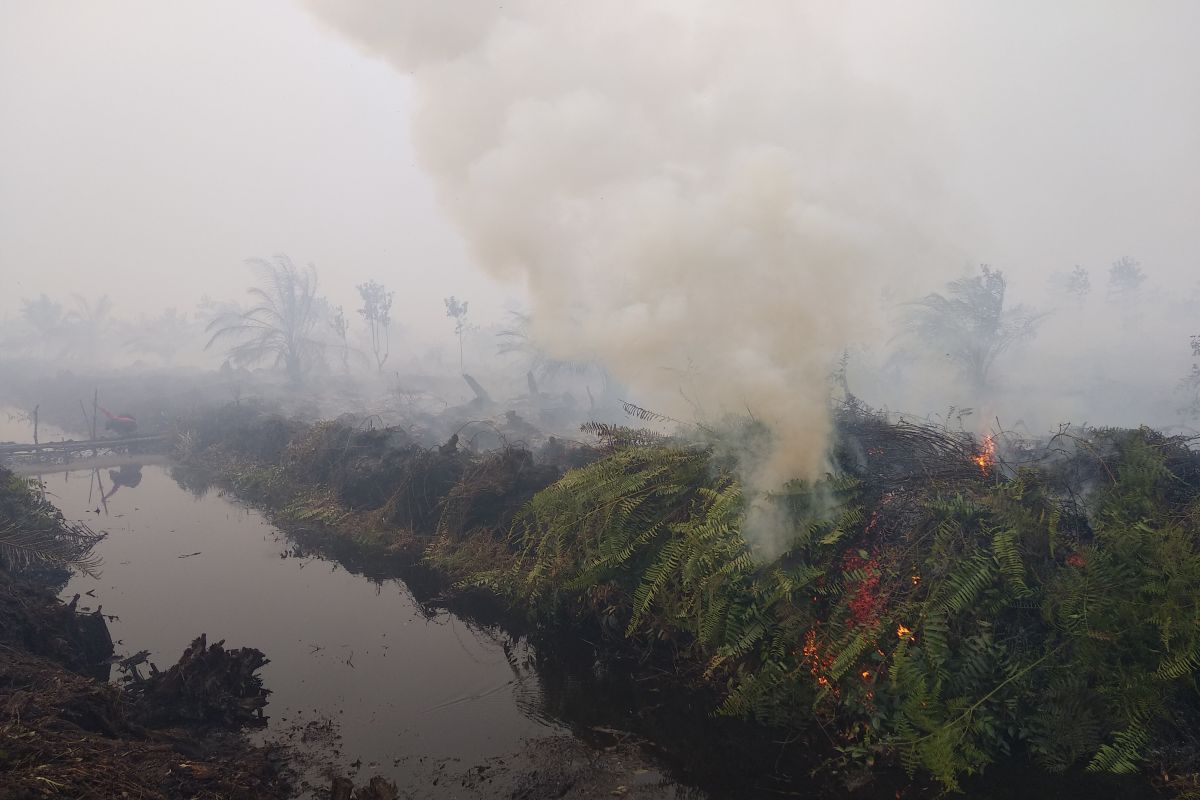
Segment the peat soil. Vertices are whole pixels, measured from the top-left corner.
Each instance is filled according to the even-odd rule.
[[[254,674],[263,656],[255,650],[226,651],[199,638],[176,667],[135,681],[125,690],[108,681],[114,649],[101,611],[85,614],[56,599],[48,583],[54,575],[30,578],[0,571],[0,774],[0,798],[282,798],[291,796],[290,782],[279,754],[271,748],[251,747],[240,730],[254,723],[267,695]]]

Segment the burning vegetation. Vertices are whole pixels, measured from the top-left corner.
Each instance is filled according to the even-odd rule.
[[[513,563],[478,578],[544,618],[615,617],[644,648],[672,648],[697,669],[697,677],[728,687],[719,711],[800,729],[819,721],[848,763],[897,758],[909,771],[927,771],[950,789],[995,761],[1021,755],[1053,770],[1131,773],[1162,756],[1196,710],[1187,688],[1200,661],[1198,511],[1200,460],[1187,441],[1146,430],[1087,430],[1037,445],[1014,442],[1012,463],[999,460],[996,441],[909,423],[892,423],[862,408],[844,408],[839,418],[839,468],[818,482],[794,482],[767,499],[791,533],[791,544],[777,560],[757,562],[739,529],[749,501],[734,466],[712,448],[679,444],[625,446],[538,494],[512,526]]]
[[[993,466],[995,462],[995,437],[989,434],[984,437],[979,453],[973,459],[980,469],[982,473],[986,475]]]
[[[895,767],[959,790],[997,763],[1034,763],[1052,773],[1154,776],[1156,784],[1199,795],[1200,556],[1200,344],[1195,323],[1196,66],[1187,3],[1081,15],[1069,6],[1012,12],[956,4],[710,3],[474,3],[303,0],[260,10],[273,26],[228,25],[229,9],[106,19],[108,37],[82,36],[49,11],[13,15],[14,88],[4,94],[14,187],[5,253],[22,267],[0,318],[0,401],[33,408],[33,442],[0,442],[0,456],[45,468],[51,458],[121,456],[99,503],[140,482],[143,452],[171,448],[177,480],[199,494],[212,482],[270,510],[279,525],[351,538],[369,553],[401,554],[438,579],[442,599],[484,595],[549,632],[584,629],[598,652],[634,653],[639,667],[677,675],[716,712],[820,749],[823,776]],[[85,792],[88,764],[111,795],[273,796],[275,773],[177,759],[166,726],[257,724],[267,697],[256,673],[266,656],[197,639],[177,666],[112,690],[76,675],[104,648],[103,620],[53,605],[45,581],[30,623],[14,573],[67,567],[91,574],[96,533],[65,521],[32,486],[0,470],[1,762],[28,795]],[[254,276],[236,300],[227,258],[267,231],[324,260],[325,272],[283,253],[249,260]],[[876,410],[943,406],[999,408],[1017,431],[907,417]],[[314,36],[277,49],[255,81],[248,62],[193,61],[289,34]],[[82,416],[90,439],[39,443],[38,419],[73,428]],[[112,107],[89,124],[47,122],[100,96]],[[315,119],[284,138],[262,120]],[[1061,419],[1100,419],[1117,427],[1066,427],[1043,437]],[[111,59],[95,46],[180,62]],[[164,105],[154,124],[108,129]],[[1013,120],[1031,120],[1037,136],[1013,136]],[[213,197],[236,224],[214,225]],[[167,273],[147,252],[174,253]],[[187,35],[205,46],[163,48]],[[492,278],[518,288],[511,303]],[[633,395],[662,414],[619,401]],[[151,765],[161,784],[138,784]]]

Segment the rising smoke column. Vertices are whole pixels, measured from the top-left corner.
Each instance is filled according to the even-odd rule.
[[[832,4],[808,5],[788,0],[709,4],[690,0],[640,0],[636,3],[311,0],[317,15],[414,79],[416,89],[415,140],[445,205],[464,231],[481,266],[500,276],[527,282],[539,340],[556,358],[601,359],[645,407],[682,419],[749,412],[776,432],[774,450],[746,469],[747,484],[763,491],[793,477],[818,476],[826,464],[830,428],[827,377],[835,355],[849,342],[878,335],[875,311],[883,286],[928,263],[941,246],[926,230],[939,202],[925,141],[915,134],[912,116],[887,94],[855,79],[838,45],[844,28]],[[766,555],[780,548],[759,543]]]

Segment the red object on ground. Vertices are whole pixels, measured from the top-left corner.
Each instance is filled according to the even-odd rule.
[[[110,421],[116,421],[136,424],[135,418],[129,415],[115,415],[104,407],[99,406],[100,411],[102,411]]]
[[[135,418],[130,415],[116,415],[101,406],[97,406],[106,416],[108,420],[105,427],[110,430],[113,430],[120,434],[130,434],[136,431],[137,425]]]

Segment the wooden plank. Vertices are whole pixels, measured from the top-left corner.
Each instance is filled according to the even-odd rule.
[[[166,440],[166,435],[151,436],[119,439],[72,440],[35,444],[16,443],[0,445],[0,454],[33,453],[73,452],[83,450],[110,449],[123,447],[133,444],[157,443]]]
[[[148,466],[172,464],[170,457],[164,454],[113,454],[75,457],[65,453],[49,455],[36,459],[11,460],[4,465],[17,475],[30,476],[72,471],[113,468],[127,465]]]

